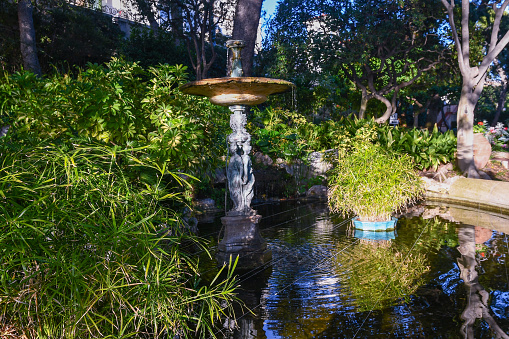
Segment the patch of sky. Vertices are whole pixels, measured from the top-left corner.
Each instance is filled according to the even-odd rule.
[[[264,0],[262,4],[262,14],[261,18],[262,30],[262,38],[266,37],[265,36],[266,25],[267,23],[274,14],[279,0]]]
[[[448,295],[452,295],[455,291],[456,289],[462,281],[459,277],[460,276],[460,272],[459,267],[455,263],[453,268],[447,272],[442,274],[438,277],[438,282],[441,286],[444,293]]]
[[[509,315],[509,292],[496,290],[496,291],[492,292],[492,302],[491,309],[497,317],[506,319]]]

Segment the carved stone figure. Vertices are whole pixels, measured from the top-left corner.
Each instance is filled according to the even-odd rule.
[[[239,154],[237,144],[231,142],[230,147],[231,157],[228,166],[228,180],[230,195],[234,206],[232,211],[241,211],[243,206],[243,199],[242,195],[243,189],[243,165],[242,158]]]
[[[228,137],[230,156],[230,160],[228,166],[228,180],[230,195],[234,205],[233,209],[228,213],[231,215],[250,215],[254,213],[250,206],[254,194],[253,189],[255,179],[253,173],[251,160],[249,154],[251,150],[250,142],[251,138],[245,127],[247,120],[243,106],[232,106],[231,109],[233,113],[230,118],[230,125],[233,131]]]
[[[251,159],[249,154],[251,150],[251,146],[248,140],[243,146],[243,150],[244,152],[241,157],[242,157],[243,167],[243,192],[242,194],[244,210],[249,214],[252,210],[250,206],[251,202],[254,195],[254,191],[253,188],[255,180],[254,178]]]
[[[226,42],[226,46],[230,49],[232,53],[231,70],[230,77],[242,77],[243,75],[243,71],[241,61],[241,49],[246,46],[245,45],[243,41],[239,40],[229,40]]]

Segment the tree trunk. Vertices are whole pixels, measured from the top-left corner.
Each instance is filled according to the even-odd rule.
[[[466,177],[480,178],[474,163],[473,150],[473,135],[474,113],[474,108],[477,101],[474,94],[471,90],[472,87],[469,82],[463,81],[462,90],[457,112],[457,159],[460,170],[468,176]]]
[[[419,113],[421,112],[415,111],[413,113],[413,128],[418,128],[419,126]]]
[[[363,119],[365,118],[365,114],[367,107],[367,106],[369,99],[368,95],[366,91],[367,90],[362,89],[361,103],[360,106],[358,116],[359,119]]]
[[[479,275],[476,269],[478,262],[476,258],[476,250],[475,227],[471,225],[462,225],[458,231],[458,235],[459,245],[457,249],[461,255],[457,260],[458,267],[460,270],[460,277],[463,281],[467,295],[467,300],[465,308],[461,314],[461,318],[464,322],[460,329],[460,332],[464,338],[474,338],[474,323],[481,319],[485,321],[493,334],[492,338],[503,338],[508,339],[509,337],[500,327],[490,313],[489,302],[489,294],[479,282]]]
[[[386,122],[394,112],[395,108],[391,102],[391,101],[384,97],[385,96],[374,94],[375,98],[379,100],[386,105],[386,110],[383,115],[374,121],[380,124],[381,124]]]
[[[159,31],[159,24],[154,13],[152,9],[152,2],[147,0],[136,0],[136,3],[139,10],[142,15],[149,23],[151,30],[155,33],[153,34],[157,35]]]
[[[33,6],[31,0],[18,0],[18,19],[20,34],[20,47],[25,69],[31,71],[41,77],[42,73],[37,54],[35,30],[33,19]]]
[[[507,85],[508,87],[507,80],[507,76],[503,76],[505,77],[501,79],[502,81],[502,87],[497,106],[497,111],[496,109],[495,115],[491,123],[492,127],[496,125],[500,117],[500,115],[505,106],[506,101],[507,97]]]
[[[238,0],[235,13],[233,33],[233,39],[238,40],[244,40],[245,46],[241,52],[242,63],[244,76],[252,76],[254,53],[255,46],[258,34],[258,30],[261,12],[261,9],[263,0]]]

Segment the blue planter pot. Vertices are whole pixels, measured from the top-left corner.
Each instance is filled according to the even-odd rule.
[[[396,232],[395,230],[391,231],[367,231],[363,230],[355,229],[354,233],[354,237],[360,239],[368,240],[377,242],[378,241],[387,241],[392,240],[396,238]]]
[[[357,216],[353,220],[354,227],[357,229],[365,231],[380,231],[382,232],[387,231],[394,230],[398,219],[394,217],[390,218],[392,219],[388,221],[375,222],[365,221],[360,221]]]

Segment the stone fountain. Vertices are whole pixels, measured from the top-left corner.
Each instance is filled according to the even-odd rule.
[[[211,103],[222,106],[228,106],[232,113],[230,117],[230,126],[233,132],[227,136],[229,159],[227,166],[227,178],[230,196],[234,206],[221,220],[224,230],[224,234],[218,245],[218,251],[217,258],[220,264],[228,262],[231,256],[233,260],[238,257],[237,267],[242,268],[256,267],[270,260],[271,254],[267,247],[266,241],[261,237],[258,226],[261,216],[251,208],[251,203],[254,193],[253,188],[255,180],[250,157],[251,145],[251,137],[245,128],[247,121],[246,106],[256,105],[265,102],[269,95],[290,91],[294,86],[291,82],[282,80],[259,77],[243,77],[240,53],[245,44],[240,40],[230,40],[225,44],[231,51],[232,56],[231,71],[228,77],[222,78],[212,78],[187,83],[180,88],[183,93],[208,97]]]

